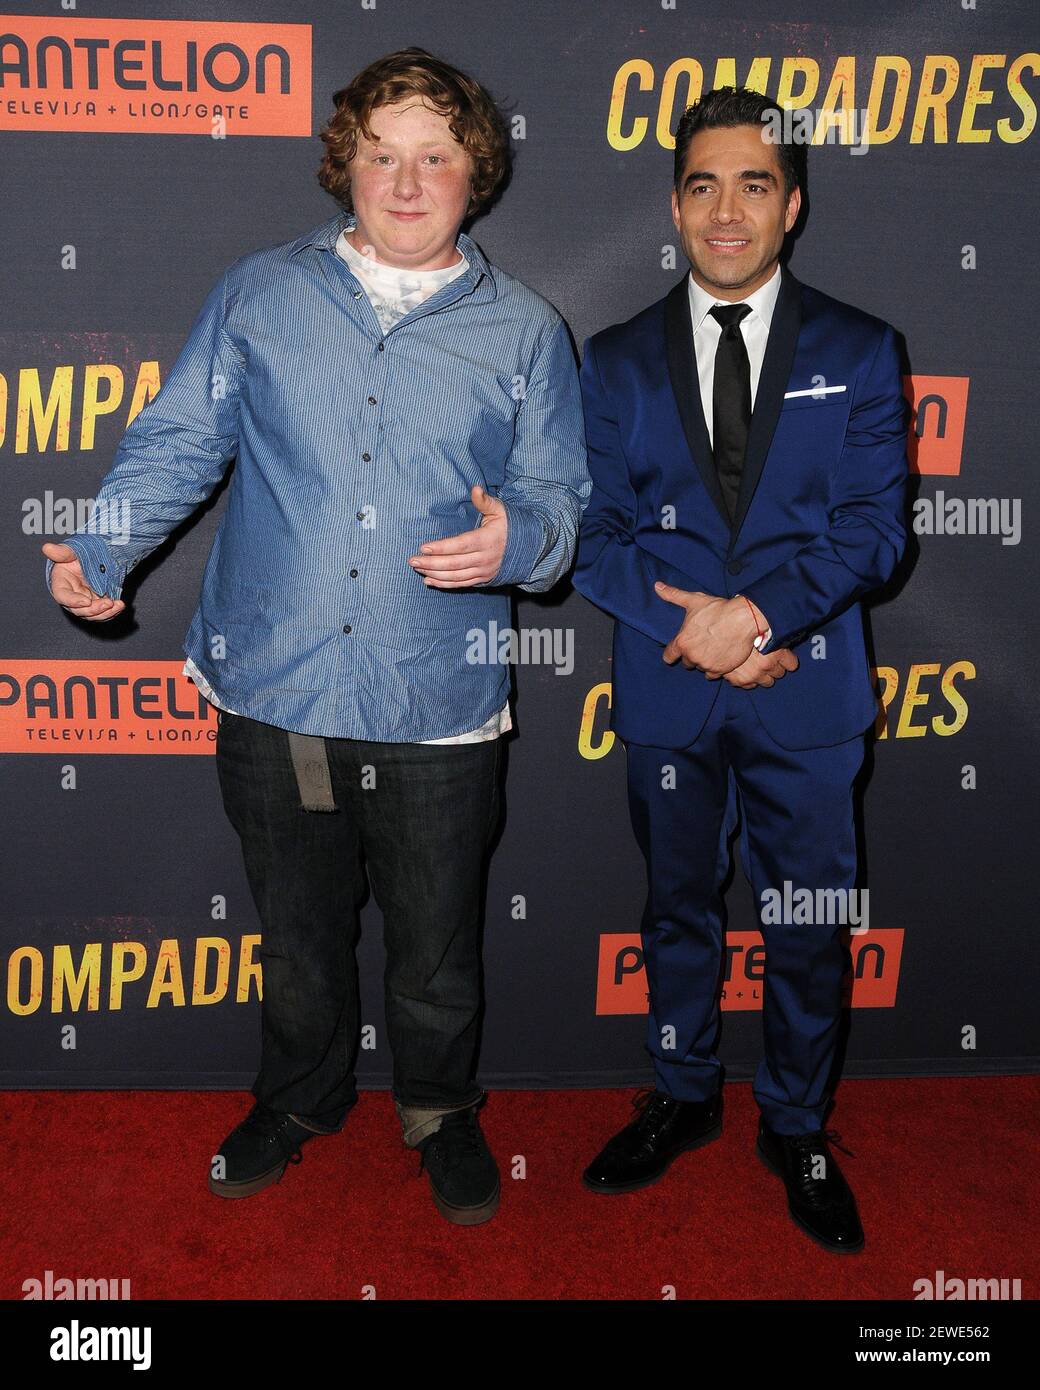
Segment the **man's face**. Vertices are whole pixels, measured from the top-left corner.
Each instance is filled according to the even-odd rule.
[[[469,202],[474,161],[451,134],[447,117],[431,109],[415,96],[401,102],[376,108],[370,120],[375,142],[359,133],[356,153],[350,165],[351,191],[358,224],[350,238],[354,246],[380,261],[396,267],[420,270],[444,268],[458,261],[455,242]]]
[[[679,190],[672,192],[672,216],[697,284],[717,298],[737,302],[771,279],[786,233],[794,224],[801,204],[797,186],[787,199],[775,144],[763,139],[763,129],[753,125],[700,130],[690,142]]]

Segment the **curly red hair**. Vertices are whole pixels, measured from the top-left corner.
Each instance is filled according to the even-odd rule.
[[[350,188],[350,163],[356,153],[359,132],[372,141],[374,137],[369,120],[376,109],[416,95],[449,119],[450,132],[472,158],[474,166],[467,218],[489,206],[505,181],[509,163],[510,146],[506,121],[487,90],[466,74],[415,46],[381,57],[357,74],[349,85],[334,93],[335,112],[319,134],[327,149],[317,175],[320,185],[348,211],[354,211]]]

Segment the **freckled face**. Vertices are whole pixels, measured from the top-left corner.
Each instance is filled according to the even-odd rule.
[[[377,108],[370,122],[375,141],[359,133],[356,153],[350,165],[351,191],[358,222],[349,239],[356,248],[389,265],[416,270],[441,269],[459,262],[455,242],[469,203],[474,165],[472,158],[450,132],[448,118],[412,97],[402,102]]]

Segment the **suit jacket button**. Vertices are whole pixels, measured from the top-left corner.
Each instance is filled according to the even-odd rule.
[[[727,572],[732,575],[736,575],[743,571],[743,563],[738,560],[731,560],[727,565]]]

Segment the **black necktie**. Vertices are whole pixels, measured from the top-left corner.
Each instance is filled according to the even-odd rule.
[[[731,520],[735,518],[751,415],[750,363],[739,325],[742,319],[752,311],[749,305],[741,303],[727,306],[716,305],[708,311],[721,325],[721,334],[714,359],[712,444],[715,468]]]

